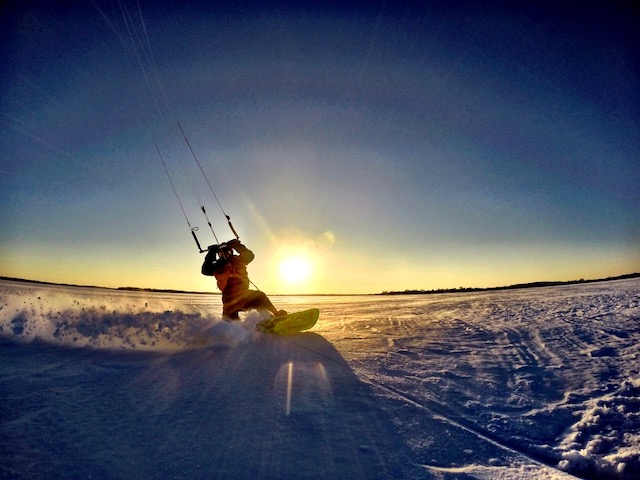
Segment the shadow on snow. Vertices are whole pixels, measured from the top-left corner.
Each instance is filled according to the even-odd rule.
[[[288,337],[262,336],[255,342],[229,349],[211,348],[170,355],[59,349],[45,346],[8,346],[1,354],[4,409],[0,434],[0,457],[4,458],[0,470],[4,478],[172,478],[281,479],[293,478],[372,479],[425,478],[426,474],[410,462],[410,453],[387,415],[378,407],[370,386],[360,381],[334,347],[322,337],[312,332]]]

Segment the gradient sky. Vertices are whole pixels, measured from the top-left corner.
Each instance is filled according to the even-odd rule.
[[[266,293],[372,293],[391,290],[497,286],[530,281],[596,278],[640,271],[640,95],[638,15],[629,2],[587,2],[575,7],[504,6],[523,2],[425,2],[428,6],[399,2],[261,2],[174,2],[98,0],[79,2],[10,1],[1,8],[0,121],[0,275],[74,284],[213,290],[214,281],[199,274],[202,261],[153,143],[159,145],[186,211],[204,246],[215,243],[184,170],[191,172],[220,242],[233,238],[177,127],[179,120],[224,209],[229,214],[243,242],[257,254],[249,269],[253,281]],[[313,273],[305,283],[289,284],[278,275],[278,263],[295,252],[313,261]]]

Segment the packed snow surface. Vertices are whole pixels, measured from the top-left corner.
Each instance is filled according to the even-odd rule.
[[[321,311],[320,321],[310,332],[284,337],[258,333],[253,327],[263,314],[251,313],[240,322],[222,322],[218,295],[170,294],[40,285],[9,281],[0,281],[0,477],[6,479],[155,479],[485,479],[640,478],[640,279],[565,286],[439,295],[273,297],[274,304],[291,312],[317,306]]]

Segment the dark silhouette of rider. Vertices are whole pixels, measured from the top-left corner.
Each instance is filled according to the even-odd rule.
[[[222,292],[223,316],[228,320],[239,320],[239,312],[254,309],[266,309],[275,316],[287,315],[285,311],[276,309],[266,295],[262,291],[248,289],[250,284],[246,267],[254,258],[253,252],[243,245],[239,240],[234,239],[223,244],[210,246],[201,269],[203,275],[216,277],[218,289]]]

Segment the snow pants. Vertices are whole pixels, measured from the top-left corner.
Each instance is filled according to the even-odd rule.
[[[223,297],[223,316],[228,319],[235,320],[239,320],[239,312],[254,309],[265,309],[270,311],[274,311],[274,306],[265,294],[261,291],[247,290],[236,295],[230,299]]]

